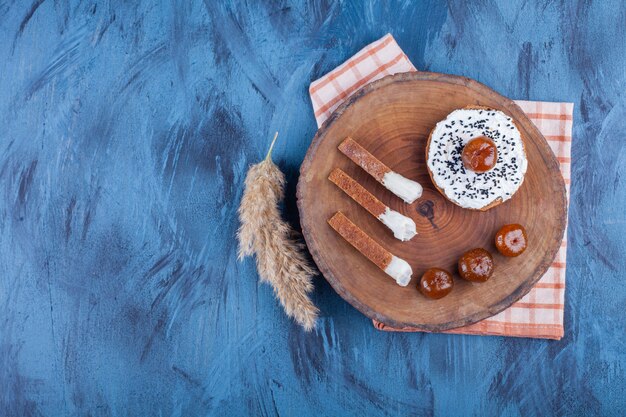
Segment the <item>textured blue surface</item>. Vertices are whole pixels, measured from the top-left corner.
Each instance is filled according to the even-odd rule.
[[[305,0],[272,2],[172,1],[163,3],[107,1],[0,0],[0,416],[105,416],[278,415],[287,416],[442,415],[620,415],[626,407],[626,259],[626,9],[622,1],[504,1],[340,2]],[[575,118],[564,340],[550,341],[463,336],[381,333],[318,278],[314,297],[323,312],[318,331],[306,335],[285,317],[267,285],[259,285],[253,262],[236,262],[236,213],[246,167],[263,157],[274,130],[282,132],[274,155],[289,179],[286,216],[297,225],[294,193],[297,171],[316,129],[307,94],[308,84],[389,31],[418,68],[470,76],[512,98],[575,102]]]

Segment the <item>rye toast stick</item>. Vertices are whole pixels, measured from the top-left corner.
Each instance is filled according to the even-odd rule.
[[[391,230],[396,238],[403,241],[409,240],[417,234],[415,222],[410,218],[403,215],[396,211],[391,209],[379,200],[372,194],[342,170],[336,167],[327,178],[336,185],[355,201],[380,221]]]
[[[422,195],[422,186],[418,183],[408,179],[392,170],[368,151],[350,137],[348,137],[339,145],[338,149],[355,163],[367,172],[390,191],[405,201],[406,203],[411,204]]]
[[[341,212],[337,212],[328,221],[330,226],[349,243],[367,258],[395,280],[398,285],[403,286],[408,285],[412,274],[412,270],[409,264],[402,259],[392,254],[375,241],[361,229],[353,223]]]

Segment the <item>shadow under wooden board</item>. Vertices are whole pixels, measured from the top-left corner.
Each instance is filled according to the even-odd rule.
[[[414,327],[428,331],[441,331],[471,324],[500,312],[525,295],[547,270],[560,247],[566,223],[566,199],[564,182],[556,159],[544,137],[513,101],[468,78],[437,73],[418,72],[392,75],[367,85],[350,97],[319,129],[302,164],[297,191],[301,223],[306,243],[320,271],[342,297],[367,316],[394,327]],[[522,134],[529,162],[524,183],[512,199],[486,212],[463,209],[445,199],[432,184],[425,165],[425,148],[431,129],[450,112],[469,105],[480,105],[500,110],[513,118]],[[401,287],[345,241],[327,223],[327,219],[340,210],[390,252],[408,261],[413,269],[413,277],[408,287]],[[341,168],[387,205],[414,220],[419,234],[407,243],[396,240],[390,231],[327,179],[334,167]],[[337,150],[337,146],[348,136],[352,137],[393,170],[420,183],[425,188],[422,197],[412,204],[405,204]],[[493,277],[485,283],[469,283],[458,276],[457,261],[464,252],[481,246],[493,253],[495,268]],[[495,250],[494,235],[501,225],[520,222],[526,228],[530,247],[518,258],[505,258]],[[432,267],[441,267],[454,273],[455,287],[449,295],[439,300],[426,299],[416,288],[423,271]]]

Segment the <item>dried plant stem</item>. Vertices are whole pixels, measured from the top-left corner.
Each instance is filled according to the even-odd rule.
[[[261,280],[270,284],[288,316],[292,317],[307,331],[314,328],[319,311],[308,296],[313,289],[312,279],[316,272],[304,254],[305,246],[299,240],[296,232],[280,216],[279,205],[284,197],[285,176],[272,161],[271,154],[278,135],[277,131],[265,159],[261,162],[250,167],[245,180],[245,188],[239,209],[240,227],[238,231],[239,249],[239,259],[255,254],[257,267]]]

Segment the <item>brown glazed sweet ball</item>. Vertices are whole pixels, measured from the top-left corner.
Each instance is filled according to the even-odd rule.
[[[458,268],[460,276],[468,281],[477,282],[485,282],[492,276],[494,267],[492,255],[487,250],[480,248],[476,248],[465,253],[458,261]]]
[[[439,299],[445,296],[451,292],[453,288],[453,282],[452,275],[448,272],[439,268],[431,268],[424,273],[418,285],[418,288],[422,294],[431,299]]]
[[[503,256],[514,257],[519,255],[525,251],[527,247],[527,237],[525,229],[520,224],[510,224],[502,227],[497,233],[495,239],[495,243],[498,250]]]
[[[483,173],[488,171],[495,166],[497,159],[497,148],[494,142],[490,139],[484,136],[480,136],[469,141],[465,146],[462,152],[462,161],[465,167],[468,169],[478,173]]]

